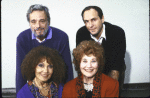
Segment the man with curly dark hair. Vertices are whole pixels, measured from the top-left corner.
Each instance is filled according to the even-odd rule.
[[[37,47],[32,49],[25,57],[25,58],[22,63],[21,67],[21,71],[24,78],[27,79],[28,82],[21,88],[17,94],[17,98],[43,98],[48,97],[46,98],[55,97],[61,98],[65,76],[65,64],[63,60],[59,54],[57,50],[52,49],[48,47],[43,46],[39,46]]]
[[[103,47],[96,42],[94,41],[82,41],[73,51],[73,55],[74,57],[73,62],[75,66],[75,68],[78,73],[78,77],[66,83],[63,89],[62,98],[98,98],[103,97],[101,98],[110,97],[118,97],[119,93],[119,83],[117,80],[113,79],[106,75],[102,73],[103,68],[105,63],[104,51]]]

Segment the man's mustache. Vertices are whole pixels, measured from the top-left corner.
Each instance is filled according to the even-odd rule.
[[[43,30],[45,28],[38,27],[40,28],[34,29],[35,32],[35,30],[39,30],[39,29]]]

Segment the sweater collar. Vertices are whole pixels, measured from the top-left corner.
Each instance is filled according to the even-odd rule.
[[[36,39],[39,43],[44,42],[44,41],[52,38],[52,29],[49,25],[48,33],[47,31],[48,34],[46,38],[41,41],[35,37],[35,36],[32,32],[32,36],[31,34],[32,37],[32,40]]]

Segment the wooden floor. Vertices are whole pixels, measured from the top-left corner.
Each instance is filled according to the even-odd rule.
[[[137,84],[124,84],[123,89],[121,95],[121,97],[145,97],[149,98],[150,96],[150,83],[139,83]],[[16,98],[16,93],[15,88],[2,88],[2,98]]]

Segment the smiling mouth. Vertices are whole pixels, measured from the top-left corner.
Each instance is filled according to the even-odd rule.
[[[94,70],[92,69],[85,69],[86,72],[92,72]]]
[[[43,29],[44,31],[44,28],[37,28],[39,29],[34,29],[34,33],[35,32],[41,33]]]
[[[40,76],[47,77],[49,76],[46,74]]]

